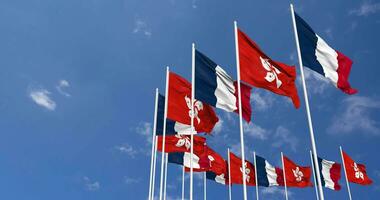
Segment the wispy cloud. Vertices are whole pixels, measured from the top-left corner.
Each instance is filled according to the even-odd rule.
[[[253,105],[254,110],[260,111],[264,111],[271,107],[274,104],[275,100],[274,95],[272,95],[267,92],[256,90],[251,94],[251,102]]]
[[[353,9],[349,11],[349,14],[353,15],[362,16],[367,16],[373,14],[374,14],[380,11],[380,3],[376,2],[377,3],[373,3],[370,1],[364,1],[360,4],[359,8]]]
[[[125,183],[128,184],[135,184],[140,183],[142,179],[140,178],[125,177],[124,180]]]
[[[70,85],[68,81],[66,80],[60,80],[57,86],[56,87],[57,91],[62,95],[68,97],[72,96],[71,95],[63,90],[65,90],[65,89],[70,87]]]
[[[96,191],[100,189],[100,183],[97,181],[92,181],[89,177],[85,176],[84,178],[83,176],[83,180],[85,185],[85,189],[89,191]]]
[[[272,144],[273,147],[277,147],[278,148],[284,146],[288,146],[290,147],[292,151],[296,151],[297,146],[299,141],[297,137],[292,134],[291,133],[288,129],[282,126],[278,126],[273,137],[274,141]]]
[[[56,103],[51,99],[50,94],[51,94],[48,90],[41,88],[39,89],[30,89],[29,93],[29,97],[38,105],[47,109],[47,110],[54,111],[56,108]]]
[[[221,133],[221,132],[223,129],[223,125],[224,121],[221,119],[219,119],[219,120],[215,126],[214,127],[213,131],[216,135],[220,133]]]
[[[379,135],[380,133],[379,123],[371,117],[374,110],[380,110],[380,101],[367,97],[359,96],[355,95],[357,96],[352,96],[348,97],[342,101],[343,106],[340,109],[340,110],[336,116],[334,116],[332,122],[327,131],[331,134],[345,134],[350,133],[356,130],[360,130],[360,133],[368,133],[374,135]]]
[[[278,194],[281,195],[285,195],[285,190],[281,188],[275,187],[268,187],[264,188],[264,187],[260,190],[263,195],[274,195]],[[293,194],[292,192],[288,190],[288,196],[292,196]]]
[[[192,8],[195,9],[198,7],[197,4],[197,0],[192,0]]]
[[[329,80],[321,75],[313,71],[306,67],[304,69],[304,74],[305,78],[307,81],[306,85],[307,85],[308,92],[312,93],[313,94],[324,94],[327,88],[329,87],[333,87],[332,84],[330,84]],[[302,85],[301,78],[302,77],[299,77],[297,78],[299,86],[300,85]]]
[[[132,158],[135,158],[135,156],[138,152],[134,147],[128,144],[122,144],[124,145],[115,146],[114,148],[121,153],[125,154]]]
[[[244,123],[244,131],[247,135],[257,139],[264,140],[266,140],[268,137],[270,133],[269,131],[253,123]]]
[[[152,143],[152,136],[153,132],[152,128],[152,124],[148,122],[142,122],[136,127],[135,131],[139,134],[146,138],[146,139],[149,145],[150,144]]]
[[[135,34],[142,34],[147,37],[150,38],[152,35],[152,33],[150,29],[145,21],[141,19],[136,19],[135,22],[135,24],[132,32]]]

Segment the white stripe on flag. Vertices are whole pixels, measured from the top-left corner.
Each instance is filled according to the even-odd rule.
[[[317,35],[315,36],[319,39],[317,39],[317,44],[315,52],[316,57],[318,61],[321,65],[323,69],[326,78],[328,78],[337,88],[338,76],[337,70],[338,68],[338,62],[337,58],[338,56],[337,52],[328,45],[322,38]]]
[[[219,66],[216,66],[215,71],[216,69],[216,73],[217,87],[214,94],[215,94],[217,100],[216,105],[216,107],[224,110],[228,112],[232,112],[236,110],[237,110],[236,103],[237,99],[234,94],[235,92],[235,88],[233,82],[234,82],[232,78]]]
[[[322,173],[325,184],[325,188],[326,187],[330,189],[335,190],[335,184],[331,178],[330,171],[332,167],[335,162],[322,159]]]
[[[192,167],[190,165],[191,157],[191,153],[187,152],[184,152],[183,165],[188,168]],[[198,169],[200,168],[199,162],[200,158],[197,155],[193,154],[193,164],[192,162],[193,168]]]
[[[189,135],[198,133],[196,131],[192,131],[191,126],[189,125],[178,122],[175,122],[174,129],[178,134],[183,135]]]
[[[267,177],[269,182],[269,186],[277,186],[279,185],[277,181],[277,174],[275,169],[269,162],[265,160],[265,167],[267,175]]]

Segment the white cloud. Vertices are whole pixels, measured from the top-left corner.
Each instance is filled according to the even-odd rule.
[[[243,129],[244,127],[244,133],[254,138],[262,140],[266,140],[268,137],[270,133],[269,131],[253,123],[244,123]]]
[[[72,96],[71,95],[63,90],[66,88],[69,88],[70,86],[69,82],[66,80],[60,80],[57,86],[56,87],[57,91],[62,95],[68,97]]]
[[[290,147],[292,151],[296,151],[296,147],[297,147],[299,141],[298,138],[291,134],[291,132],[286,128],[282,126],[278,126],[276,130],[273,138],[274,142],[272,145],[273,147],[277,147],[278,148],[284,146],[288,146]]]
[[[139,152],[135,150],[131,145],[127,144],[122,144],[124,145],[116,146],[115,145],[115,149],[119,151],[119,152],[127,155],[132,158],[136,157],[134,156]]]
[[[136,184],[141,182],[141,178],[137,178],[125,177],[124,180],[125,183],[128,184]]]
[[[135,25],[133,31],[131,31],[135,34],[139,34],[138,33],[142,34],[147,37],[148,37],[148,38],[152,36],[152,32],[151,31],[148,27],[147,23],[141,19],[136,19],[135,21]]]
[[[351,14],[359,16],[367,16],[371,14],[374,14],[380,11],[380,3],[373,3],[370,1],[363,1],[360,6],[359,8],[355,9],[349,11],[349,14]]]
[[[85,185],[85,189],[89,191],[96,191],[100,189],[100,183],[97,181],[92,181],[91,179],[86,176],[82,178],[84,179],[83,180]]]
[[[380,133],[379,123],[371,117],[372,110],[380,110],[380,101],[367,97],[360,96],[354,95],[356,96],[350,96],[343,100],[342,104],[344,105],[339,113],[341,113],[334,116],[331,124],[328,129],[328,133],[333,134],[341,134],[350,133],[356,130],[360,131],[360,133],[369,133],[375,135],[379,135]]]
[[[49,97],[50,93],[48,90],[44,89],[31,89],[29,93],[30,98],[38,105],[43,107],[51,111],[54,111],[56,108],[56,103]]]
[[[262,187],[262,189],[260,188],[262,190],[258,190],[264,195],[274,195],[276,194],[285,195],[285,190],[283,188],[275,187]],[[288,197],[293,195],[293,193],[292,192],[288,190],[287,193],[288,193]]]
[[[333,37],[332,28],[331,27],[326,29],[325,28],[324,32],[328,37],[328,38],[332,39]]]
[[[275,101],[275,97],[274,95],[267,92],[256,90],[251,95],[251,103],[253,103],[253,110],[262,111],[264,111],[271,107],[274,103]]]
[[[152,136],[153,132],[152,128],[152,124],[148,122],[141,122],[137,128],[135,130],[136,132],[146,138],[146,139],[149,145],[150,144],[152,143]]]
[[[213,131],[216,135],[220,133],[221,133],[221,132],[223,129],[223,125],[224,121],[223,120],[219,118],[219,121],[217,123],[214,127]]]
[[[313,71],[306,67],[304,67],[304,74],[308,91],[309,93],[316,94],[323,94],[327,88],[332,86],[332,84],[330,84],[329,80],[318,73]],[[296,79],[298,80],[298,84],[302,87],[302,81],[300,76]]]

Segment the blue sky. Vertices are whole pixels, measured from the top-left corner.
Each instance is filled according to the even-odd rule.
[[[67,0],[63,1],[31,0],[0,0],[0,198],[21,200],[68,199],[76,200],[121,199],[145,199],[148,192],[150,157],[150,139],[153,117],[155,87],[164,90],[165,66],[169,65],[173,71],[189,79],[191,70],[191,43],[195,41],[198,49],[210,57],[236,78],[233,30],[233,20],[275,60],[298,66],[288,1],[266,1],[170,0]],[[338,147],[342,146],[354,159],[367,165],[369,175],[375,182],[370,188],[351,184],[354,199],[374,199],[380,195],[380,163],[377,152],[380,136],[380,108],[378,55],[380,43],[380,2],[372,0],[342,1],[328,1],[306,0],[294,2],[296,10],[328,44],[352,58],[354,62],[350,79],[351,85],[360,91],[357,95],[347,96],[313,73],[306,72],[318,152],[321,157],[340,162]],[[301,87],[298,81],[298,88],[302,106],[296,111],[288,99],[260,89],[252,89],[253,124],[245,125],[245,136],[248,158],[252,159],[253,150],[276,165],[280,165],[281,150],[298,164],[310,165],[309,156],[310,142]],[[238,117],[218,110],[220,121],[212,136],[208,137],[208,144],[226,158],[228,146],[237,154],[239,150]],[[180,171],[178,166],[169,165],[168,195],[172,200],[180,197]],[[208,196],[213,199],[227,199],[227,188],[208,181]],[[290,189],[291,199],[312,199],[314,194],[314,188],[302,189]],[[283,199],[281,188],[259,189],[263,199]],[[336,192],[324,189],[327,199],[347,199],[345,183],[341,178],[342,191]],[[195,185],[196,199],[202,198],[202,182],[197,175]],[[241,199],[242,190],[240,186],[233,186],[234,199]],[[249,188],[249,198],[254,199],[254,188]]]

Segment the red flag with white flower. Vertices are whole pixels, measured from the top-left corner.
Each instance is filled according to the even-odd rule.
[[[234,154],[231,151],[230,154],[230,166],[231,176],[230,174],[231,179],[231,183],[236,184],[243,184],[243,176],[242,159],[238,157]],[[245,167],[246,183],[248,185],[255,186],[255,176],[254,165],[248,161],[246,159],[245,163]]]
[[[299,109],[300,103],[295,82],[296,78],[296,68],[273,60],[266,55],[259,47],[256,43],[249,38],[245,33],[238,29],[238,42],[239,50],[240,68],[240,72],[241,80],[253,86],[269,90],[277,94],[290,97],[292,100],[295,107]]]
[[[227,173],[227,164],[223,157],[209,147],[207,146],[205,146],[202,156],[205,157],[207,157],[209,167],[206,169],[194,169],[195,172],[211,171],[218,175],[224,174],[226,177]],[[191,170],[187,168],[185,170],[188,172]]]
[[[286,181],[286,185],[289,187],[307,187],[312,186],[311,177],[311,167],[309,166],[306,167],[297,165],[295,163],[285,156],[283,156],[285,172]]]
[[[190,152],[191,148],[191,140],[190,136],[182,135],[177,135],[169,135],[165,137],[165,151],[166,153],[177,152]],[[198,154],[202,153],[205,149],[206,138],[198,136],[193,136],[194,138],[194,152],[198,152]],[[157,147],[158,151],[162,151],[163,136],[158,136],[158,145]]]
[[[346,175],[348,179],[349,182],[356,183],[362,185],[368,185],[372,184],[372,180],[369,178],[367,174],[365,165],[357,163],[349,156],[343,151],[342,150],[344,163],[346,170]]]
[[[191,124],[191,84],[186,80],[180,76],[170,71],[169,78],[168,111],[168,118],[181,123],[189,125]],[[197,132],[203,132],[210,133],[213,129],[215,125],[219,120],[213,109],[210,105],[200,102],[202,101],[194,100],[194,127]]]

